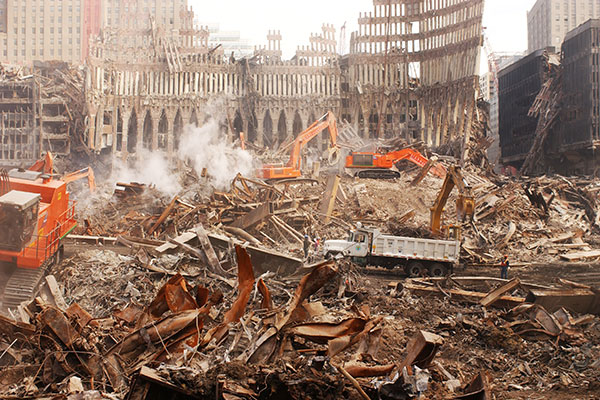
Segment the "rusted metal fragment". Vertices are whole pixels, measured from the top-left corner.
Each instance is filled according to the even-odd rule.
[[[165,209],[158,219],[154,224],[148,231],[148,234],[151,235],[157,230],[160,225],[164,222],[174,209],[176,205],[177,199],[178,201],[178,196],[175,196],[170,203]]]
[[[481,306],[488,307],[490,306],[500,299],[501,296],[511,291],[520,285],[520,281],[518,278],[514,278],[506,284],[488,293],[480,302]]]
[[[140,317],[144,310],[141,306],[138,306],[134,304],[129,304],[126,308],[120,311],[115,312],[113,315],[116,318],[127,323],[128,324],[132,324],[137,321]]]
[[[424,331],[419,331],[408,344],[407,349],[408,353],[405,359],[398,369],[402,370],[404,367],[408,367],[415,365],[422,369],[427,368],[434,358],[443,342],[443,338],[435,334]]]
[[[36,330],[35,326],[27,323],[19,322],[13,320],[0,314],[0,334],[5,335],[9,338],[14,339],[16,335],[22,335],[26,337],[30,337],[34,334]]]
[[[163,341],[184,329],[190,324],[196,323],[196,321],[201,314],[201,310],[190,310],[166,317],[142,328],[129,335],[107,352],[106,357],[117,354],[126,359],[132,359],[143,353],[148,346]]]
[[[287,324],[295,310],[301,305],[303,301],[313,294],[333,278],[337,274],[338,269],[334,262],[328,261],[315,266],[313,270],[302,278],[294,294],[294,296],[285,313],[276,323],[276,328],[279,330]]]
[[[270,327],[256,342],[256,348],[252,351],[250,355],[247,359],[247,363],[252,364],[265,363],[272,357],[276,350],[279,344],[278,331],[274,327]]]
[[[236,246],[236,253],[238,264],[238,297],[230,309],[225,314],[224,319],[224,323],[238,322],[244,314],[248,302],[255,282],[253,269],[250,257],[244,248],[240,246]]]
[[[273,305],[269,289],[268,288],[264,282],[262,278],[261,277],[258,281],[257,286],[258,290],[262,296],[261,307],[262,309],[271,310],[273,307]]]
[[[563,307],[571,311],[583,314],[589,314],[600,315],[600,291],[589,290],[585,289],[557,290],[543,290],[531,289],[525,300],[530,303],[534,303],[542,306],[550,312],[554,312]]]
[[[204,306],[207,302],[209,298],[209,291],[207,288],[201,287],[197,287],[196,292],[196,303],[198,307],[200,307]]]
[[[348,373],[352,376],[356,378],[361,377],[375,377],[384,376],[390,374],[396,366],[395,364],[391,364],[387,365],[374,366],[360,365],[347,365],[344,367]]]
[[[351,318],[353,319],[348,319],[338,324],[332,323],[313,323],[298,325],[288,330],[287,333],[299,336],[315,342],[323,344],[333,339],[345,336],[359,333],[363,330],[368,321],[360,318]]]
[[[194,298],[189,292],[187,282],[179,273],[168,280],[165,285],[161,288],[153,301],[148,308],[148,311],[153,318],[158,318],[168,310],[169,310],[175,313],[182,311],[197,309],[198,306]]]
[[[230,324],[234,322],[238,322],[244,314],[254,286],[255,281],[253,269],[250,257],[244,248],[240,246],[236,246],[236,252],[238,264],[238,296],[229,310],[225,313],[223,322],[217,326],[208,331],[203,340],[201,345],[205,346],[214,339],[218,343],[226,337],[228,333]]]
[[[66,317],[61,311],[53,307],[48,307],[41,312],[42,313],[38,316],[38,320],[52,331],[62,342],[66,346],[70,348],[72,347],[73,343],[79,336]]]
[[[350,334],[337,338],[333,339],[328,342],[328,355],[332,357],[340,353],[350,347],[354,345],[364,338],[371,334],[376,326],[382,321],[382,316],[374,319],[369,320],[361,331],[356,334]]]
[[[90,324],[96,328],[99,324],[94,320],[92,316],[77,303],[73,303],[66,311],[66,313],[70,318],[75,320],[80,330]]]
[[[489,392],[489,388],[487,376],[481,371],[471,382],[464,390],[465,394],[453,397],[452,400],[491,400],[491,396]]]

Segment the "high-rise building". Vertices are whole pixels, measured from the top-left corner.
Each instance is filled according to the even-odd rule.
[[[13,64],[31,65],[34,60],[46,61],[57,60],[78,64],[84,61],[88,54],[90,38],[96,37],[103,27],[110,27],[125,34],[130,31],[158,27],[168,30],[184,28],[184,20],[189,19],[186,0],[0,0],[0,61]]]
[[[220,29],[219,24],[208,24],[206,27],[208,28],[209,36],[208,42],[211,47],[221,46],[225,55],[229,57],[232,53],[236,59],[253,55],[254,51],[254,47],[249,40],[242,38],[239,31],[227,31]],[[196,21],[196,25],[204,25],[200,24]]]
[[[0,0],[0,61],[16,64],[30,64],[35,60],[59,60],[74,63],[80,63],[87,54],[87,46],[89,35],[97,34],[99,30],[98,19],[100,15],[100,0]]]
[[[188,0],[103,0],[103,26],[129,30],[144,29],[150,29],[152,25],[165,27],[166,30],[183,29],[187,17],[188,7]]]
[[[600,0],[538,0],[527,15],[528,31],[528,53],[548,47],[560,48],[564,38],[568,32],[592,18],[600,18]]]

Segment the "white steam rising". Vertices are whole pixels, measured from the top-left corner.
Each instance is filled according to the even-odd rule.
[[[190,125],[186,126],[180,142],[178,155],[183,160],[190,160],[192,166],[198,175],[206,168],[212,184],[219,189],[227,189],[235,176],[239,173],[246,176],[253,176],[253,160],[251,154],[226,142],[224,135],[220,133],[218,121],[210,118],[201,128]]]
[[[182,188],[174,174],[171,173],[169,163],[164,154],[160,152],[154,152],[143,149],[139,151],[134,165],[127,165],[122,160],[118,159],[113,160],[113,172],[111,178],[112,181],[129,183],[130,182],[142,183],[155,186],[160,191],[171,196],[176,195]]]

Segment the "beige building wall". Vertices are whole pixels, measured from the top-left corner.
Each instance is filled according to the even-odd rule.
[[[600,18],[600,0],[538,0],[527,15],[528,27],[528,52],[531,53],[537,50],[552,46],[559,50],[565,37],[568,32],[592,18]]]
[[[103,26],[108,26],[123,29],[137,30],[151,28],[151,20],[150,16],[154,16],[154,20],[157,26],[163,26],[167,29],[182,29],[185,21],[185,12],[188,7],[188,0],[104,0],[102,13],[103,15]]]
[[[34,60],[60,60],[78,64],[82,58],[81,34],[83,23],[83,0],[0,0],[0,7],[6,15],[6,25],[5,32],[0,34],[0,61],[15,64],[29,64]]]
[[[35,60],[59,60],[77,64],[82,63],[86,57],[84,44],[85,36],[85,6],[97,0],[0,0],[0,62],[14,64],[29,65]],[[156,26],[163,26],[167,29],[185,29],[186,21],[190,20],[187,8],[188,0],[102,0],[101,7],[100,26],[110,26],[127,30],[149,29],[152,25],[150,15],[153,15]]]

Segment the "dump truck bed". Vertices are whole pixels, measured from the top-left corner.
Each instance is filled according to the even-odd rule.
[[[392,257],[397,258],[436,261],[455,264],[458,263],[460,250],[460,242],[456,241],[424,239],[386,235],[379,235],[374,238],[372,247],[371,255],[379,257]]]

